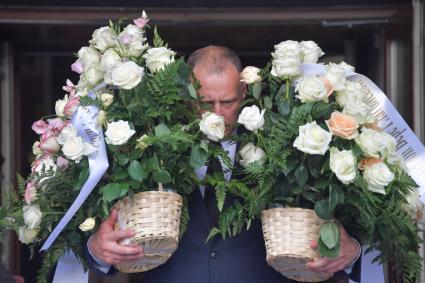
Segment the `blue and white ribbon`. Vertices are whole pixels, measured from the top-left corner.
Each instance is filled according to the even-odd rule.
[[[96,147],[97,151],[88,156],[90,173],[87,180],[81,189],[79,194],[69,209],[60,221],[43,245],[41,251],[48,250],[58,236],[63,230],[78,210],[90,194],[106,171],[109,166],[103,134],[101,127],[97,127],[97,117],[99,109],[94,106],[89,106],[87,107],[78,107],[74,113],[70,123],[77,129],[78,135],[82,137],[84,141],[89,143]],[[105,87],[107,83],[101,83],[87,95],[94,99],[96,91]]]

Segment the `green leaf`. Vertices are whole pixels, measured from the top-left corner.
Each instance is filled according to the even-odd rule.
[[[318,247],[319,253],[323,256],[325,256],[331,258],[336,258],[339,254],[340,249],[340,245],[339,244],[335,247],[333,249],[329,249],[323,242],[320,237],[318,243]]]
[[[302,164],[295,170],[294,174],[296,178],[296,182],[301,186],[305,184],[307,184],[306,183],[308,179],[308,171],[306,167]]]
[[[318,177],[320,178],[316,178],[315,181],[314,187],[317,189],[323,189],[328,187],[329,185],[329,179],[325,177]]]
[[[226,196],[226,191],[224,186],[217,186],[215,189],[217,204],[218,210],[221,212],[223,208]]]
[[[280,100],[277,104],[279,113],[283,116],[288,116],[290,113],[290,103],[286,101],[282,100]]]
[[[119,165],[122,166],[126,165],[129,161],[129,157],[125,154],[121,153],[117,155],[117,160]]]
[[[171,176],[166,170],[162,169],[153,173],[153,178],[155,182],[166,184],[166,183],[170,183],[172,181],[172,177]]]
[[[321,200],[316,203],[314,209],[317,215],[321,218],[326,220],[330,220],[333,218],[333,214],[331,210],[330,209],[330,205],[328,200]]]
[[[112,176],[114,181],[122,180],[126,179],[129,175],[127,171],[123,170],[120,167],[120,169],[115,172],[114,172]]]
[[[197,98],[197,93],[192,83],[189,83],[188,88],[190,96],[195,99]]]
[[[192,168],[197,169],[203,166],[205,166],[204,165],[208,159],[208,155],[202,147],[201,149],[201,145],[197,144],[195,144],[192,148],[190,158],[190,166],[191,164]]]
[[[332,185],[334,186],[330,187],[330,192],[329,196],[330,208],[333,209],[340,203],[342,203],[344,195],[343,194],[342,189],[337,185]],[[341,197],[342,199],[340,199]]]
[[[215,237],[217,235],[221,233],[221,230],[215,227],[211,229],[205,242],[206,243],[211,239]]]
[[[75,191],[76,191],[80,190],[85,183],[89,176],[89,167],[84,167],[80,173],[77,182],[74,184],[73,189]]]
[[[203,139],[200,143],[200,148],[204,150],[206,154],[207,152],[208,154],[208,142],[204,140]]]
[[[111,202],[120,196],[121,194],[120,184],[114,183],[110,183],[108,184],[102,188],[103,198],[105,201],[110,202]]]
[[[122,197],[126,195],[129,189],[129,184],[127,183],[122,183],[118,184],[120,185],[120,197]]]
[[[141,155],[141,151],[138,149],[136,149],[131,152],[129,158],[130,156],[130,160],[134,160],[139,159]]]
[[[259,99],[261,93],[262,87],[261,89],[261,84],[257,82],[255,83],[254,84],[252,88],[253,92],[253,96],[255,99]]]
[[[332,249],[338,245],[339,245],[340,236],[339,229],[338,225],[337,224],[333,222],[328,222],[330,223],[325,223],[321,225],[320,234],[320,238],[324,244],[325,244],[328,249]]]
[[[170,129],[163,123],[161,123],[155,127],[154,128],[155,132],[155,136],[157,136],[166,135],[171,133]]]
[[[146,170],[149,172],[154,172],[159,170],[160,169],[158,160],[156,156],[153,157],[148,159],[147,158],[146,165]]]
[[[134,161],[131,161],[129,166],[128,168],[128,172],[131,177],[135,180],[140,182],[141,181],[145,179],[146,175],[146,174],[144,171],[140,162],[136,160],[132,160]]]
[[[273,105],[272,100],[270,96],[265,96],[263,100],[264,100],[264,107],[267,109],[271,109]]]

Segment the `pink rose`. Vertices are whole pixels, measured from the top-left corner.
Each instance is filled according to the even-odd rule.
[[[48,132],[48,125],[45,121],[41,120],[37,120],[39,121],[34,122],[32,126],[32,130],[33,130],[38,134],[44,134],[47,130]]]
[[[80,60],[76,60],[71,66],[71,70],[79,74],[82,74],[83,72],[83,65]]]
[[[24,199],[27,204],[29,204],[36,199],[36,188],[33,182],[31,181],[27,183],[26,186],[24,194]]]
[[[70,94],[71,97],[75,95],[76,89],[75,85],[73,84],[71,80],[67,79],[66,82],[66,86],[63,86],[62,89]]]
[[[60,149],[60,147],[57,141],[57,137],[52,135],[53,136],[51,136],[44,140],[40,143],[39,148],[43,151],[49,153],[54,153],[59,151]]]
[[[61,156],[58,157],[56,162],[58,167],[65,170],[68,166],[69,165],[69,161]]]
[[[67,126],[69,122],[67,121],[65,121],[60,118],[56,118],[52,119],[49,119],[47,120],[49,125],[49,129],[54,131],[55,135],[58,135],[63,128]]]
[[[75,97],[70,98],[64,108],[64,114],[69,117],[71,117],[74,112],[79,104],[80,100],[78,96],[73,96]]]
[[[140,28],[144,28],[144,27],[149,21],[149,19],[143,18],[142,17],[134,20],[133,19],[134,24],[138,27]]]
[[[40,142],[42,143],[52,136],[55,136],[55,134],[53,130],[49,129],[44,133],[42,134],[40,138]]]
[[[127,45],[131,42],[132,38],[132,35],[128,34],[125,34],[120,37],[120,41],[124,44]]]

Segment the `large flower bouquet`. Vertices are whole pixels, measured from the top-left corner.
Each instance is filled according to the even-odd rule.
[[[78,58],[70,68],[81,76],[77,85],[68,80],[63,89],[68,92],[63,99],[56,101],[55,115],[36,121],[31,128],[41,137],[33,146],[34,160],[28,178],[18,177],[19,188],[17,192],[11,191],[6,206],[0,208],[0,226],[2,230],[15,229],[21,242],[28,245],[33,253],[47,238],[76,198],[96,164],[90,164],[89,159],[100,150],[103,137],[106,144],[106,153],[109,164],[108,169],[92,192],[61,233],[45,255],[38,280],[45,283],[52,267],[66,251],[72,250],[85,266],[83,249],[88,236],[94,231],[116,201],[143,191],[155,191],[159,187],[177,192],[184,198],[180,226],[183,233],[188,221],[187,197],[199,182],[193,170],[204,164],[210,155],[225,154],[222,150],[212,147],[208,148],[208,142],[203,140],[200,129],[214,139],[223,138],[224,124],[222,117],[218,117],[206,112],[200,122],[196,108],[199,103],[196,91],[197,84],[191,80],[191,68],[181,59],[177,59],[175,52],[167,48],[155,29],[152,46],[145,37],[149,19],[143,11],[143,16],[124,27],[121,21],[95,30],[89,45],[78,50]],[[90,140],[83,139],[74,122],[76,112],[91,108],[90,119],[81,124],[94,124],[93,128],[85,131]]]
[[[379,250],[378,263],[393,259],[397,271],[401,272],[406,283],[420,279],[422,258],[417,253],[420,241],[416,225],[417,217],[416,199],[418,198],[417,185],[407,173],[402,156],[396,152],[397,143],[393,136],[378,128],[362,87],[359,83],[346,79],[346,72],[352,72],[354,68],[345,63],[322,65],[323,73],[307,75],[301,69],[309,66],[301,64],[315,63],[324,52],[313,42],[285,41],[275,46],[271,62],[263,70],[253,67],[245,68],[241,77],[248,85],[248,105],[241,112],[238,122],[248,131],[238,138],[243,145],[239,153],[245,180],[254,190],[261,191],[263,198],[257,203],[262,205],[268,201],[288,207],[312,208],[323,221],[317,247],[322,256],[335,257],[339,254],[339,224],[343,225],[349,233],[363,244],[370,245],[369,250]],[[245,203],[244,211],[249,209],[248,205],[256,205],[249,198]]]

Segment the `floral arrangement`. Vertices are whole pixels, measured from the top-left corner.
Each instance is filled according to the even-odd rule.
[[[197,83],[191,81],[191,68],[181,59],[177,59],[175,52],[168,48],[154,28],[153,46],[149,44],[146,35],[149,20],[144,11],[142,16],[123,28],[122,21],[95,30],[89,44],[78,51],[78,58],[70,68],[81,76],[76,86],[69,79],[63,89],[67,94],[55,104],[55,115],[36,121],[31,128],[41,137],[33,144],[34,161],[31,166],[31,174],[26,178],[18,176],[18,192],[11,191],[6,206],[0,208],[0,230],[15,229],[22,243],[28,244],[32,252],[47,238],[76,198],[90,173],[89,157],[99,150],[93,142],[84,139],[71,121],[78,108],[95,106],[98,110],[92,118],[104,134],[109,167],[93,191],[44,256],[43,265],[39,272],[38,282],[46,282],[50,271],[65,251],[72,250],[85,267],[83,248],[88,237],[94,231],[116,201],[141,191],[156,190],[160,186],[183,195],[184,204],[181,220],[181,234],[185,229],[189,220],[186,197],[199,183],[193,170],[204,164],[210,154],[226,154],[221,150],[209,145],[203,134],[216,141],[224,136],[224,118],[205,112],[201,120],[193,110],[195,105],[200,105],[196,91]]]
[[[262,70],[251,66],[244,69],[241,76],[248,86],[247,105],[242,110],[238,121],[245,132],[237,138],[243,145],[239,153],[242,179],[257,195],[257,200],[239,194],[245,200],[237,211],[245,215],[241,223],[248,224],[268,202],[289,207],[298,207],[314,209],[317,215],[325,221],[321,228],[318,248],[321,255],[335,258],[339,252],[339,224],[343,225],[347,231],[364,245],[370,245],[368,251],[377,250],[381,254],[374,261],[382,262],[395,259],[395,266],[407,283],[420,279],[422,258],[417,253],[420,241],[416,222],[420,219],[422,206],[418,201],[417,185],[406,172],[403,157],[395,151],[397,142],[391,135],[378,128],[360,84],[346,79],[346,72],[355,69],[344,62],[338,64],[330,63],[323,66],[324,72],[319,75],[303,75],[301,64],[316,63],[324,53],[313,41],[298,42],[289,40],[276,45],[271,62]],[[224,231],[217,228],[217,233]]]

